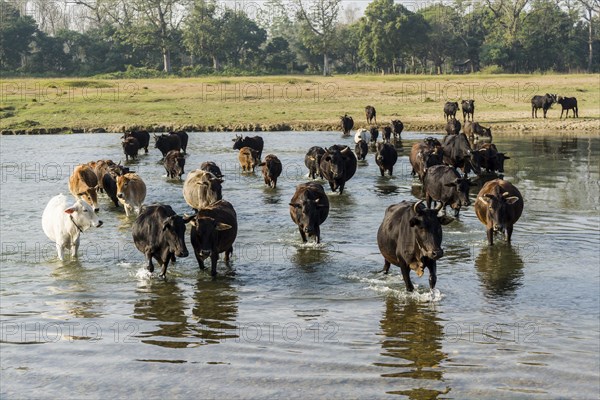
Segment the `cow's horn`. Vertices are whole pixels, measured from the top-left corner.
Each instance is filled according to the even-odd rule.
[[[350,151],[351,151],[349,147],[347,146],[345,146],[344,149],[343,149],[339,152],[342,154],[346,154]]]
[[[511,194],[508,192],[504,192],[503,194],[502,192],[502,197],[507,197]]]
[[[413,206],[413,210],[418,214],[419,213],[418,208],[423,202],[424,204],[424,200],[420,200]]]

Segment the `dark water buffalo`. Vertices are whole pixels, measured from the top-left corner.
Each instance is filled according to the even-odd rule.
[[[354,127],[354,123],[353,118],[345,114],[344,116],[340,117],[341,121],[342,129],[344,135],[349,135],[351,130]]]
[[[510,243],[514,225],[519,219],[522,213],[524,205],[523,197],[517,188],[509,182],[501,179],[495,179],[484,184],[478,195],[474,206],[477,217],[486,227],[487,233],[487,237],[489,245],[493,245],[493,239],[494,233],[500,232],[505,234],[508,243]]]
[[[169,178],[176,178],[181,179],[181,177],[184,173],[185,159],[184,155],[178,150],[170,150],[164,158],[163,163],[166,171]]]
[[[442,164],[443,160],[443,152],[441,144],[437,139],[431,138],[427,138],[422,142],[418,142],[413,145],[409,156],[409,160],[413,169],[412,172],[413,177],[416,173],[422,183],[425,175],[426,169],[434,165]]]
[[[384,126],[383,129],[382,135],[382,139],[384,143],[390,143],[392,135],[392,128],[389,126]]]
[[[461,101],[461,105],[463,116],[463,122],[465,122],[470,119],[472,121],[474,118],[475,105],[474,104],[475,100],[463,100]]]
[[[174,134],[173,135],[167,134],[163,134],[159,136],[154,135],[155,143],[155,147],[161,151],[163,158],[166,156],[169,151],[174,150],[181,151],[181,140],[179,136]]]
[[[262,137],[258,136],[251,137],[247,136],[243,138],[241,135],[236,135],[232,141],[234,142],[233,147],[234,150],[240,150],[244,147],[250,147],[258,152],[258,159],[261,160],[262,158],[262,153],[264,146],[264,142]]]
[[[118,165],[111,166],[108,171],[103,174],[102,179],[102,183],[104,190],[108,197],[112,200],[116,207],[119,207],[120,203],[117,196],[118,189],[117,188],[117,177],[129,173],[134,173],[128,167],[124,167],[117,164]]]
[[[379,131],[377,127],[372,127],[370,128],[371,142],[373,144],[377,142],[379,135]]]
[[[320,243],[320,225],[327,219],[329,211],[329,202],[322,185],[313,182],[309,182],[298,185],[294,194],[289,204],[289,210],[291,218],[297,225],[303,242],[307,242],[307,237],[315,237],[317,243]]]
[[[201,209],[193,216],[186,218],[186,222],[190,222],[192,226],[190,237],[196,258],[200,269],[204,269],[204,260],[210,256],[211,262],[211,275],[216,277],[217,271],[217,263],[220,253],[225,253],[224,263],[229,264],[231,254],[233,253],[233,244],[237,236],[238,225],[236,212],[231,203],[221,200],[206,207]]]
[[[484,127],[477,122],[467,122],[464,127],[464,133],[469,139],[471,143],[475,145],[480,142],[487,142],[492,143],[492,137],[491,128]]]
[[[442,141],[443,155],[443,160],[445,164],[452,166],[456,168],[461,168],[465,174],[467,174],[472,171],[476,174],[479,175],[481,171],[480,166],[480,157],[477,152],[473,152],[469,142],[465,134],[459,134],[457,135],[446,135]]]
[[[461,177],[455,168],[444,165],[436,165],[427,169],[423,183],[423,187],[425,192],[427,207],[431,208],[432,200],[442,204],[442,209],[445,211],[446,206],[450,205],[454,212],[455,217],[458,217],[461,206],[469,206],[471,203],[469,199],[469,190],[471,186],[477,185],[465,177]]]
[[[150,140],[150,135],[148,131],[144,130],[139,131],[135,130],[130,132],[125,132],[122,138],[122,139],[126,139],[129,137],[133,137],[137,139],[139,143],[140,147],[140,149],[144,148],[146,155],[148,152],[148,148]]]
[[[478,143],[475,148],[475,150],[480,156],[480,167],[487,172],[497,172],[501,173],[504,172],[504,161],[511,158],[505,154],[498,151],[496,145],[491,143]]]
[[[543,117],[546,118],[547,111],[553,104],[557,102],[557,98],[556,94],[549,94],[547,93],[543,96],[537,95],[532,97],[531,101],[532,109],[532,118],[537,118],[537,110],[541,108],[543,111]]]
[[[219,178],[223,178],[223,175],[219,167],[215,162],[211,161],[206,161],[208,162],[203,162],[200,167],[200,170],[206,171],[212,173],[215,177]]]
[[[265,184],[273,188],[276,188],[278,178],[282,172],[282,164],[280,160],[274,154],[270,154],[266,156],[265,161],[259,164],[262,168],[262,172]]]
[[[175,213],[170,205],[151,205],[143,207],[133,225],[133,238],[136,248],[145,255],[148,262],[147,270],[151,272],[155,271],[152,261],[153,257],[162,268],[160,273],[160,277],[165,278],[168,265],[171,260],[175,261],[175,256],[180,257],[187,257],[189,253],[186,247],[184,236],[186,227],[183,218]]]
[[[133,161],[137,158],[138,152],[140,148],[140,144],[138,140],[136,138],[132,137],[128,137],[122,141],[122,145],[124,153],[126,156],[126,160],[129,160],[130,157]]]
[[[391,123],[393,136],[396,141],[401,139],[401,134],[404,128],[402,121],[398,120],[392,120]]]
[[[561,110],[561,114],[560,118],[562,118],[563,114],[563,113],[566,109],[566,114],[565,118],[569,118],[568,117],[569,110],[573,110],[573,118],[577,117],[578,119],[578,112],[577,99],[574,97],[565,97],[559,96],[557,100],[557,103],[561,105],[562,109]]]
[[[397,151],[391,144],[385,143],[377,143],[377,152],[375,156],[375,160],[380,170],[381,176],[384,176],[386,169],[391,177],[393,173],[393,168],[397,161],[398,157]]]
[[[317,174],[322,178],[324,178],[320,170],[320,164],[322,156],[325,154],[325,150],[321,147],[317,146],[312,146],[308,151],[305,156],[305,162],[304,160],[306,166],[309,170],[309,177],[312,179],[316,179]]]
[[[356,156],[358,160],[365,160],[368,153],[368,147],[369,147],[366,141],[362,139],[361,139],[356,143],[355,148],[355,150]]]
[[[446,102],[443,109],[446,120],[450,118],[456,119],[455,118],[456,114],[459,109],[459,107],[458,102]]]
[[[461,123],[456,119],[451,119],[449,120],[448,120],[445,128],[447,133],[447,134],[451,134],[456,135],[460,133],[461,127]]]
[[[211,173],[200,169],[189,171],[183,186],[183,196],[186,203],[196,210],[206,207],[222,199],[222,179],[217,177]]]
[[[423,206],[423,201],[411,202],[404,201],[398,204],[392,205],[386,209],[383,221],[378,230],[377,237],[378,247],[385,260],[383,272],[387,274],[391,264],[399,266],[408,292],[415,290],[410,278],[410,269],[414,270],[419,277],[423,275],[424,269],[428,268],[430,273],[429,280],[429,287],[434,290],[437,279],[436,270],[436,260],[442,257],[444,253],[441,247],[442,237],[442,230],[441,226],[449,223],[453,220],[447,216],[437,217],[439,209],[430,209]]]
[[[181,149],[184,154],[186,154],[187,147],[189,136],[185,131],[176,131],[172,132],[169,132],[170,135],[175,135],[179,137],[181,145]]]
[[[239,150],[238,159],[243,172],[254,172],[255,168],[261,163],[258,151],[249,147],[244,147]]]
[[[376,125],[376,111],[374,107],[370,105],[369,105],[365,107],[365,111],[366,119],[368,124],[372,124],[371,123],[373,120]]]
[[[348,146],[338,145],[334,145],[327,149],[324,155],[322,156],[319,167],[324,179],[328,180],[331,190],[334,192],[339,189],[339,193],[342,194],[345,186],[345,183],[353,177],[357,167],[357,158]]]

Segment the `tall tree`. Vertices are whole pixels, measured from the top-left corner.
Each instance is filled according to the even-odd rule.
[[[588,26],[588,57],[587,68],[589,74],[593,72],[592,66],[593,62],[593,48],[594,36],[593,29],[594,17],[594,13],[596,16],[596,20],[598,20],[598,13],[600,13],[600,0],[576,0],[581,4],[582,10],[582,15],[583,19],[587,22]]]
[[[213,70],[218,72],[224,53],[225,39],[221,34],[221,22],[217,13],[217,7],[215,1],[199,0],[195,0],[192,6],[191,11],[185,21],[184,26],[183,38],[184,44],[193,57],[203,56],[212,60]]]
[[[0,68],[3,70],[14,70],[21,67],[25,58],[29,54],[30,46],[34,39],[34,35],[38,31],[36,22],[32,17],[21,15],[21,12],[5,1],[0,1]]]

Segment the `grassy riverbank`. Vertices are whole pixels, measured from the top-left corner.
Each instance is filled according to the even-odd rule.
[[[330,77],[303,76],[251,77],[215,77],[129,80],[75,79],[3,79],[0,83],[0,131],[5,134],[118,131],[135,127],[156,131],[179,129],[202,131],[307,130],[339,130],[339,117],[345,113],[353,117],[357,127],[366,126],[363,107],[369,104],[376,107],[378,124],[388,124],[391,119],[401,119],[405,125],[405,130],[434,132],[443,130],[445,123],[442,109],[445,102],[473,98],[476,105],[475,121],[491,126],[494,132],[563,132],[567,133],[596,132],[600,129],[600,74],[590,75],[506,75],[390,76],[354,75]],[[548,113],[548,119],[531,119],[531,96],[547,92],[578,98],[580,119],[559,119],[561,106],[556,104]]]

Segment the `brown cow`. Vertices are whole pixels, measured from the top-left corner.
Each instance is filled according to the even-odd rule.
[[[69,189],[73,196],[78,199],[82,199],[92,206],[95,212],[99,211],[97,203],[97,195],[98,179],[93,169],[88,164],[83,164],[75,167],[73,173],[69,179]]]
[[[422,142],[418,142],[413,145],[409,156],[409,160],[413,168],[412,175],[418,175],[420,181],[423,182],[426,170],[428,168],[434,165],[442,164],[443,156],[443,151],[440,143],[437,139],[431,138],[427,138]]]
[[[127,216],[129,216],[131,211],[135,210],[139,216],[146,194],[146,186],[142,179],[135,173],[127,173],[117,177],[117,196],[119,200],[123,205]]]
[[[183,196],[187,204],[191,206],[194,210],[198,210],[208,206],[222,199],[222,187],[223,179],[214,175],[213,173],[200,169],[189,171],[183,186]]]
[[[277,184],[277,178],[281,175],[282,171],[282,165],[280,160],[274,154],[270,154],[266,156],[265,161],[259,164],[262,168],[262,172],[264,179],[265,184],[273,188],[275,188]]]
[[[493,245],[493,237],[495,232],[501,232],[505,234],[508,243],[510,243],[514,224],[518,221],[522,213],[524,204],[522,196],[518,189],[509,182],[501,179],[496,179],[485,183],[478,195],[474,206],[477,217],[486,226],[489,245]]]
[[[116,165],[113,161],[108,159],[109,160],[100,160],[93,162],[88,163],[94,170],[97,177],[98,183],[98,192],[104,192],[103,179],[104,175],[110,172],[110,170],[116,166]],[[92,167],[92,163],[94,164]]]
[[[249,147],[244,147],[240,149],[238,157],[242,170],[242,172],[254,172],[256,166],[260,164],[259,152]]]

